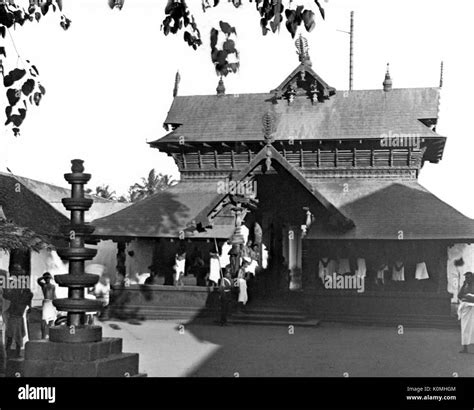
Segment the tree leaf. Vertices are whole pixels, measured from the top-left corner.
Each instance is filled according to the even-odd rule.
[[[311,32],[314,28],[315,26],[314,15],[313,11],[309,10],[305,10],[302,15],[305,27],[308,32]]]
[[[232,34],[236,34],[236,32],[235,27],[232,26],[226,22],[220,21],[219,24],[221,31],[228,35]]]
[[[0,25],[2,25],[8,28],[12,27],[15,22],[15,19],[14,14],[6,9],[6,5],[2,4],[0,4]]]
[[[34,80],[30,78],[23,84],[22,89],[23,94],[26,96],[30,95],[33,90],[35,86],[35,82]]]
[[[2,38],[5,38],[6,31],[6,27],[4,26],[0,26],[0,34]]]
[[[58,5],[59,9],[59,11],[63,11],[63,0],[56,0],[56,4]]]
[[[321,15],[324,20],[325,18],[325,12],[324,8],[320,5],[319,0],[315,0],[316,5],[317,5]]]
[[[33,96],[34,102],[37,106],[39,105],[42,97],[42,94],[38,92],[35,92]]]
[[[45,14],[46,15],[49,10],[50,5],[49,1],[47,1],[40,4],[41,11],[44,17]]]
[[[21,79],[26,74],[26,70],[16,68],[8,73],[4,78],[4,85],[5,87],[9,87],[15,82]]]
[[[9,103],[12,107],[16,105],[16,104],[20,99],[21,94],[20,90],[9,88],[6,93],[7,97]]]
[[[0,55],[3,55],[5,58],[7,55],[7,53],[5,51],[5,47],[0,47]]]
[[[38,84],[39,89],[41,93],[41,94],[45,95],[45,91],[46,92],[44,87],[40,84]]]
[[[223,44],[223,49],[228,53],[236,53],[237,51],[235,47],[235,43],[234,41],[229,39],[230,40],[226,40]]]
[[[210,36],[210,40],[211,50],[214,49],[217,43],[218,37],[218,30],[217,30],[213,28],[211,30]]]

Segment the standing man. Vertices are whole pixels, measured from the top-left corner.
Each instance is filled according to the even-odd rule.
[[[56,299],[55,289],[55,285],[51,283],[52,276],[49,272],[45,272],[37,281],[38,285],[42,288],[44,298],[42,308],[42,322],[41,326],[42,338],[45,339],[49,334],[49,327],[53,326],[55,321],[57,317],[57,313],[56,309],[53,304],[53,300]]]
[[[465,280],[458,295],[460,303],[458,310],[458,317],[461,321],[462,350],[459,353],[468,353],[468,345],[474,343],[474,289],[472,277],[473,276],[472,272],[467,272],[464,274]]]
[[[3,298],[10,301],[10,305],[8,309],[8,319],[6,329],[6,346],[7,356],[14,341],[15,343],[16,357],[20,357],[21,348],[23,347],[23,340],[26,334],[25,324],[23,316],[27,307],[31,307],[31,303],[33,296],[33,294],[29,288],[14,288],[12,289],[4,289],[3,294]],[[13,275],[23,275],[24,273],[23,269],[18,265],[14,265],[12,272]]]
[[[232,283],[230,269],[226,266],[225,276],[221,279],[220,288],[220,301],[221,309],[220,326],[227,326],[227,318],[229,310],[229,306],[231,301],[231,297]]]

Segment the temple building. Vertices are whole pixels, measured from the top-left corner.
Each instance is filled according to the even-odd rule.
[[[156,265],[158,271],[169,269],[179,245],[189,253],[198,248],[209,266],[209,254],[229,238],[235,243],[236,232],[247,226],[251,240],[268,250],[269,258],[265,273],[266,295],[289,294],[309,315],[328,319],[433,322],[450,317],[453,284],[448,284],[448,267],[454,266],[447,250],[455,244],[467,244],[474,240],[474,221],[439,199],[418,183],[418,177],[425,163],[437,163],[442,159],[446,138],[436,132],[441,87],[394,89],[388,68],[380,89],[340,91],[331,86],[314,71],[305,41],[301,36],[296,42],[300,63],[275,89],[265,93],[227,95],[222,79],[214,95],[175,96],[164,124],[169,133],[149,145],[173,157],[182,177],[179,184],[107,217],[94,221],[96,239],[112,239],[118,243],[118,261],[123,264],[141,252],[142,272]],[[261,230],[262,238],[256,242],[256,227]],[[175,301],[181,300],[176,291]]]

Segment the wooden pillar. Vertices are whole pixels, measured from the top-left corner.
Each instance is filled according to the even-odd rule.
[[[446,242],[441,242],[439,245],[439,250],[437,263],[438,269],[438,293],[442,294],[448,292],[447,288],[448,286],[448,274],[447,269],[448,251],[448,247]]]
[[[126,248],[126,244],[124,241],[120,241],[118,242],[117,243],[117,254],[116,258],[117,262],[117,266],[116,267],[118,272],[123,274],[124,276],[126,273],[126,264],[125,266],[126,258],[126,254],[125,250]]]

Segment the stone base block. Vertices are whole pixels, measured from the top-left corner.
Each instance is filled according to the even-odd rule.
[[[111,355],[122,353],[122,339],[118,338],[103,338],[101,342],[81,343],[60,343],[44,340],[30,341],[26,343],[25,350],[25,360],[51,360],[69,362],[77,362],[92,361],[105,358]]]
[[[139,359],[138,354],[130,353],[118,353],[105,358],[86,362],[66,362],[55,360],[24,360],[24,376],[27,377],[129,377],[138,374],[138,363]]]
[[[28,341],[25,347],[25,359],[8,359],[6,377],[135,377],[139,376],[139,355],[134,353],[122,353],[122,338],[105,338],[99,342],[81,343],[60,343],[47,340]]]
[[[12,358],[7,360],[5,376],[8,377],[23,377],[24,375],[24,360],[21,358]]]

